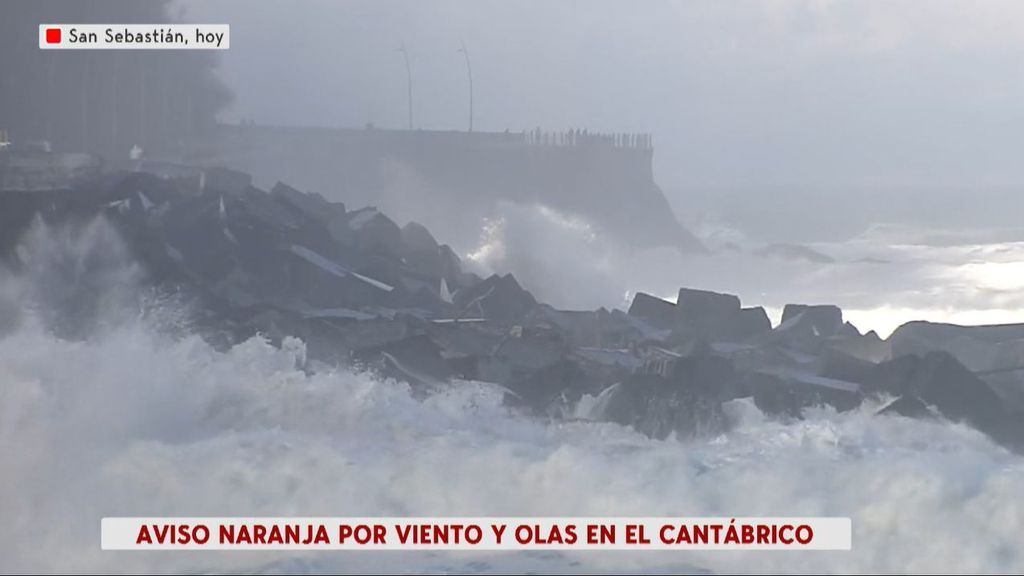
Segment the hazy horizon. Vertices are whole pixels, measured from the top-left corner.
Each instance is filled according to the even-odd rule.
[[[1024,79],[1018,63],[1024,51],[1024,6],[1014,2],[956,3],[798,1],[746,2],[471,2],[451,0],[436,2],[200,2],[178,0],[187,20],[231,23],[233,47],[222,55],[220,73],[236,98],[220,116],[226,121],[251,120],[258,123],[405,128],[407,121],[406,71],[398,47],[405,46],[411,60],[415,125],[419,128],[464,130],[468,121],[468,85],[461,44],[470,52],[474,81],[475,130],[588,128],[592,131],[653,133],[656,177],[681,220],[690,225],[707,221],[736,226],[767,241],[841,240],[878,221],[977,227],[1013,225],[1011,206],[1024,172],[1014,153],[1024,145]]]

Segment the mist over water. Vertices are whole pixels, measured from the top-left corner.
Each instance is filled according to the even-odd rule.
[[[545,206],[502,203],[496,217],[483,222],[478,244],[457,247],[470,267],[480,274],[511,272],[541,300],[560,308],[593,309],[603,306],[627,309],[634,293],[641,290],[673,301],[680,286],[737,294],[746,306],[765,306],[776,323],[786,303],[836,304],[861,331],[876,330],[883,338],[904,322],[916,320],[970,324],[986,324],[1024,321],[1024,283],[1020,263],[1024,258],[1024,230],[1017,228],[973,229],[877,224],[843,241],[796,244],[769,244],[726,226],[706,223],[694,231],[710,250],[705,254],[683,254],[671,248],[631,249],[622,247],[584,219]]]
[[[526,416],[504,406],[493,388],[465,381],[418,401],[406,385],[307,361],[303,343],[290,337],[278,348],[257,337],[220,352],[173,320],[185,313],[169,300],[136,294],[131,314],[110,315],[101,307],[82,322],[101,321],[90,335],[61,336],[52,319],[32,310],[45,308],[51,296],[34,282],[81,269],[81,263],[105,256],[104,276],[122,279],[133,264],[117,255],[117,238],[101,220],[76,231],[34,229],[22,245],[31,268],[0,276],[4,309],[18,311],[14,321],[6,317],[0,342],[0,515],[5,569],[35,571],[379,571],[383,555],[371,554],[102,553],[98,547],[100,517],[123,515],[183,516],[422,515],[711,516],[832,515],[853,517],[852,553],[520,554],[387,554],[387,569],[407,571],[607,570],[816,571],[1024,571],[1024,555],[1016,536],[1024,526],[1024,461],[965,426],[873,415],[873,405],[853,412],[810,411],[802,422],[766,419],[747,399],[726,405],[732,430],[718,437],[698,441],[652,440],[622,426],[587,421],[553,422]],[[130,295],[130,281],[105,286]],[[587,416],[594,399],[584,398],[578,414]]]

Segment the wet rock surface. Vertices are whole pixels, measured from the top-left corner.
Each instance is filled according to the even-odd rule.
[[[508,405],[547,418],[590,418],[621,423],[656,438],[717,435],[728,428],[722,403],[749,397],[766,415],[798,419],[809,407],[826,406],[843,412],[876,401],[880,417],[940,418],[969,425],[1012,448],[1024,447],[1024,384],[1024,326],[967,327],[916,322],[902,326],[886,341],[873,332],[861,334],[834,305],[786,305],[780,325],[773,327],[762,307],[744,307],[738,296],[682,287],[675,302],[638,292],[627,310],[559,310],[537,301],[510,273],[481,278],[467,271],[442,236],[413,221],[401,225],[372,206],[354,209],[278,182],[269,192],[254,187],[244,173],[213,169],[194,177],[170,178],[139,172],[108,173],[64,189],[0,192],[0,259],[9,274],[44,274],[39,296],[50,305],[42,320],[64,337],[85,338],[109,299],[108,288],[125,262],[143,290],[187,307],[191,326],[216,346],[228,346],[259,334],[280,345],[289,335],[305,340],[310,361],[349,366],[406,382],[419,394],[472,380],[487,382],[504,391]],[[23,245],[32,234],[59,236],[69,229],[102,237],[99,248],[40,272]],[[20,312],[4,309],[0,323],[11,324]]]

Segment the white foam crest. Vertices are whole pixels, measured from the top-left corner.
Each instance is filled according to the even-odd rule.
[[[103,553],[98,550],[99,517],[117,515],[604,515],[848,515],[854,517],[854,552],[830,554],[656,554],[500,555],[433,555],[428,565],[416,554],[387,555],[388,568],[416,571],[428,566],[468,569],[471,562],[512,570],[529,565],[553,569],[653,569],[693,565],[721,571],[1020,571],[1024,563],[1016,536],[1024,526],[1024,467],[1021,460],[966,427],[871,415],[869,408],[844,415],[821,409],[804,421],[784,423],[767,419],[742,400],[728,407],[736,430],[705,442],[653,441],[617,425],[578,421],[552,424],[511,413],[490,388],[468,384],[417,402],[405,385],[338,370],[307,375],[296,367],[305,351],[295,340],[280,350],[257,338],[218,353],[196,337],[170,339],[137,322],[83,342],[60,341],[31,323],[0,341],[0,456],[5,472],[0,478],[0,538],[5,569],[150,571],[256,569],[286,558],[301,558],[295,569],[360,570],[370,565],[369,558],[346,555]]]

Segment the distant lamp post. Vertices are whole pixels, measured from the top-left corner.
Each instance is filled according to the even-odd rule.
[[[462,44],[458,51],[463,54],[465,61],[469,86],[469,114],[468,131],[473,132],[473,80],[469,54],[464,44]]]
[[[405,65],[407,72],[408,105],[408,129],[413,130],[413,105],[411,68],[407,50],[402,46],[397,50],[403,54]]]

